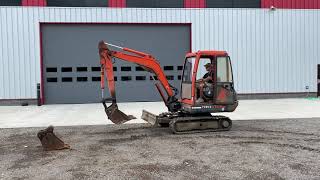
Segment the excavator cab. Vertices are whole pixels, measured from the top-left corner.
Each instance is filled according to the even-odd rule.
[[[231,62],[229,55],[224,51],[199,51],[195,53],[191,53],[187,54],[184,65],[184,69],[182,77],[181,88],[181,97],[182,109],[187,112],[192,114],[199,113],[229,112],[234,111],[238,104],[237,97],[234,87]]]

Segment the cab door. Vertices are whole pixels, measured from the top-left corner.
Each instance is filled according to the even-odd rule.
[[[192,98],[193,100],[193,88],[194,84],[193,83],[194,69],[196,62],[196,57],[189,57],[185,59],[185,61],[182,78],[181,87],[181,98],[182,102],[187,104],[192,105],[193,103]]]
[[[234,87],[232,69],[230,57],[226,56],[218,56],[216,59],[216,76],[215,97],[215,104],[219,104],[224,105],[233,104],[236,99],[236,93]]]

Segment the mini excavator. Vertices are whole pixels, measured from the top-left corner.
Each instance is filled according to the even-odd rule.
[[[212,113],[223,112],[233,112],[238,106],[237,94],[234,88],[231,60],[226,51],[199,51],[192,53],[187,53],[185,57],[181,81],[181,93],[169,83],[164,72],[159,63],[152,55],[127,48],[121,47],[101,41],[98,46],[99,50],[101,70],[101,79],[102,101],[107,117],[115,124],[121,124],[136,118],[131,115],[127,115],[118,109],[116,97],[116,93],[113,69],[113,62],[118,59],[136,64],[151,74],[155,84],[155,86],[169,111],[156,115],[144,110],[141,118],[146,121],[155,126],[168,127],[176,134],[215,131],[228,131],[232,126],[232,121],[227,117],[219,115],[212,115]],[[38,135],[44,150],[58,150],[71,148],[66,144],[53,133],[53,127],[51,126],[46,129],[39,131]],[[109,91],[111,97],[104,98],[105,81],[106,77]],[[120,49],[121,51],[111,50],[109,47]],[[112,103],[108,107],[107,103]]]
[[[156,115],[144,110],[141,118],[150,123],[156,126],[166,127],[170,127],[173,133],[188,133],[210,131],[225,131],[230,129],[232,125],[232,121],[228,117],[222,116],[215,116],[210,113],[223,112],[231,112],[235,110],[238,105],[237,95],[234,87],[231,60],[226,51],[200,51],[193,53],[187,53],[184,62],[181,85],[181,93],[178,92],[178,89],[169,84],[165,74],[157,60],[152,55],[137,51],[132,49],[121,47],[101,41],[98,46],[99,50],[101,69],[102,104],[109,119],[116,124],[121,124],[135,118],[131,115],[127,115],[118,109],[116,97],[115,85],[113,71],[113,60],[119,59],[136,64],[148,72],[154,74],[150,77],[157,77],[152,80],[157,80],[155,86],[169,111]],[[109,91],[112,97],[104,98],[103,94],[105,86],[105,72]],[[119,51],[110,50],[109,46],[123,50]],[[112,103],[108,107],[106,103]]]

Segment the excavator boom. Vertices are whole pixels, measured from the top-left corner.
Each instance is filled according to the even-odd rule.
[[[176,111],[180,109],[180,104],[175,96],[177,93],[172,89],[176,89],[171,86],[166,78],[166,76],[157,60],[155,58],[148,54],[131,49],[121,47],[100,41],[99,44],[99,50],[101,70],[101,82],[102,98],[102,102],[105,108],[105,111],[109,119],[116,124],[121,124],[135,118],[133,116],[127,115],[118,109],[116,98],[116,94],[114,78],[113,69],[113,64],[112,60],[115,58],[134,63],[138,65],[147,71],[154,74],[159,81],[155,85],[169,111]],[[107,81],[109,92],[111,97],[107,98],[104,97],[105,79],[105,74],[106,72]],[[118,51],[110,50],[108,46],[112,46],[122,50],[123,52]],[[108,108],[106,105],[107,102],[112,103]],[[165,93],[161,90],[164,89]]]

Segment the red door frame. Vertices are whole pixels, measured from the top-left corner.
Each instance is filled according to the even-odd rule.
[[[317,70],[318,68],[317,74],[318,72],[317,77],[317,97],[320,97],[320,64],[318,64],[317,68],[318,66]]]
[[[44,93],[45,95],[44,88],[44,82],[43,57],[43,47],[42,49],[43,43],[42,34],[42,29],[43,25],[52,24],[73,25],[71,24],[78,25],[103,25],[115,25],[113,24],[120,25],[160,25],[158,26],[165,25],[180,26],[184,25],[185,26],[189,26],[190,33],[189,36],[190,41],[189,48],[189,52],[193,51],[192,50],[192,23],[127,23],[107,22],[106,23],[100,22],[96,22],[90,23],[86,22],[82,23],[76,22],[39,22],[40,50],[40,85],[40,99],[42,106],[45,102],[45,100]]]

